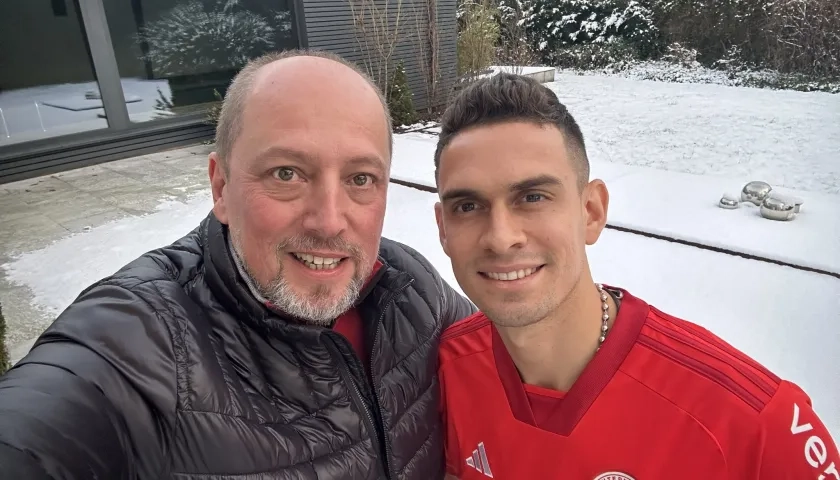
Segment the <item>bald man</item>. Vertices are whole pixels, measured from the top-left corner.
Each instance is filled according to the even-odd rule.
[[[256,59],[241,70],[228,89],[217,128],[216,150],[208,158],[214,208],[196,228],[175,243],[143,255],[113,275],[90,286],[53,323],[23,360],[0,379],[0,478],[31,479],[356,479],[425,480],[444,477],[442,430],[438,415],[437,348],[441,330],[474,311],[473,305],[453,291],[422,256],[406,246],[380,237],[383,225],[392,146],[390,118],[383,97],[368,77],[338,57],[321,52],[291,51]]]

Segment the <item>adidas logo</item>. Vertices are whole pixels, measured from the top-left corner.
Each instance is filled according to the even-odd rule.
[[[482,473],[489,478],[493,478],[486,452],[485,447],[483,442],[479,442],[477,449],[473,450],[472,456],[466,458],[467,465]]]

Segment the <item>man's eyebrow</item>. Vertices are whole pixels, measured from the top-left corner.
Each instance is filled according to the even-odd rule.
[[[273,158],[288,158],[303,162],[309,160],[308,155],[301,151],[280,146],[272,146],[258,153],[256,157],[257,160],[265,160]]]
[[[481,196],[477,190],[466,188],[456,188],[445,191],[441,193],[441,202],[443,203],[454,200],[458,199],[471,198],[478,198]]]
[[[352,157],[347,163],[352,166],[369,166],[377,168],[382,170],[386,170],[388,165],[387,161],[377,156],[367,155]]]
[[[550,186],[562,186],[562,183],[560,179],[550,175],[545,174],[523,180],[509,185],[509,190],[512,192],[519,192],[539,187]]]
[[[265,161],[270,159],[283,158],[288,159],[302,163],[306,163],[311,161],[311,157],[303,151],[281,146],[272,146],[259,153],[256,157],[258,161]],[[370,155],[360,155],[350,159],[347,164],[355,166],[361,166],[368,165],[383,169],[387,169],[387,162],[376,156]]]
[[[535,177],[529,178],[511,184],[507,187],[510,192],[517,193],[539,187],[548,186],[561,186],[562,182],[556,177],[544,174]],[[443,203],[457,199],[478,199],[482,198],[480,192],[474,189],[466,188],[455,188],[441,193],[441,201]]]

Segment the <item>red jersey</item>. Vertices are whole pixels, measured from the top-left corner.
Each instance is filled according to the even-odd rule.
[[[440,350],[440,375],[448,473],[462,480],[496,479],[645,480],[653,479],[712,480],[840,479],[840,456],[828,431],[812,409],[809,397],[797,385],[781,379],[704,328],[664,313],[624,291],[616,321],[601,348],[567,393],[522,384],[515,366],[494,326],[481,312],[453,325],[443,334]]]

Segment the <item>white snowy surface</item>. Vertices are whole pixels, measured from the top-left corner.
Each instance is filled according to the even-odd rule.
[[[742,186],[754,177],[726,177],[718,175],[698,175],[609,162],[593,159],[591,163],[591,176],[606,181],[610,194],[609,224],[762,257],[840,274],[840,195],[775,188],[780,193],[797,196],[804,200],[800,214],[793,221],[783,222],[769,220],[760,216],[758,207],[743,203],[738,210],[723,210],[716,203],[726,192],[739,197]],[[433,158],[437,139],[432,135],[412,134],[396,136],[391,177],[429,186],[435,187]]]
[[[588,250],[595,280],[625,288],[661,309],[706,327],[780,375],[801,385],[811,396],[816,408],[836,438],[840,438],[840,344],[840,331],[837,327],[837,313],[840,309],[840,280],[830,277],[615,231],[606,230],[597,244]],[[88,285],[112,273],[141,254],[168,244],[192,230],[212,207],[208,191],[185,203],[167,202],[157,212],[141,217],[125,218],[61,240],[41,250],[26,253],[3,266],[10,281],[30,287],[36,303],[55,312],[62,310]],[[439,269],[445,280],[459,290],[448,259],[440,248],[433,211],[436,195],[391,184],[384,236],[406,243],[421,252]]]
[[[704,67],[698,62],[691,64],[680,63],[664,60],[657,61],[623,62],[614,65],[608,66],[601,70],[590,70],[560,69],[565,73],[571,73],[579,75],[609,75],[638,80],[651,80],[669,82],[704,84],[713,84],[731,86],[748,86],[753,85],[757,82],[765,82],[769,85],[776,85],[788,83],[797,84],[812,91],[825,91],[827,87],[829,92],[840,93],[840,83],[824,81],[806,81],[782,74],[772,70],[754,70],[742,68],[729,71]]]
[[[840,194],[840,95],[818,92],[808,93],[715,85],[668,83],[598,75],[581,76],[559,73],[555,82],[544,84],[557,93],[561,101],[566,104],[583,130],[591,160],[652,167],[659,169],[750,180],[761,179],[775,186],[805,191]]]
[[[804,200],[799,214],[791,221],[772,221],[761,216],[759,207],[747,202],[741,203],[738,209],[726,210],[717,206],[718,200],[726,193],[738,197],[746,180],[707,175],[698,175],[636,167],[640,170],[607,183],[611,196],[608,224],[620,227],[625,227],[715,247],[722,248],[840,274],[840,195],[835,195],[778,188],[773,190],[780,194],[792,195]]]
[[[14,261],[3,265],[7,277],[10,282],[28,286],[34,295],[33,302],[53,314],[57,314],[69,305],[84,288],[98,280],[114,273],[124,265],[146,252],[171,243],[191,231],[209,212],[212,207],[212,193],[208,190],[204,193],[193,196],[189,202],[163,201],[155,213],[138,217],[126,217],[118,221],[102,225],[88,232],[68,236],[42,249],[19,255]]]

